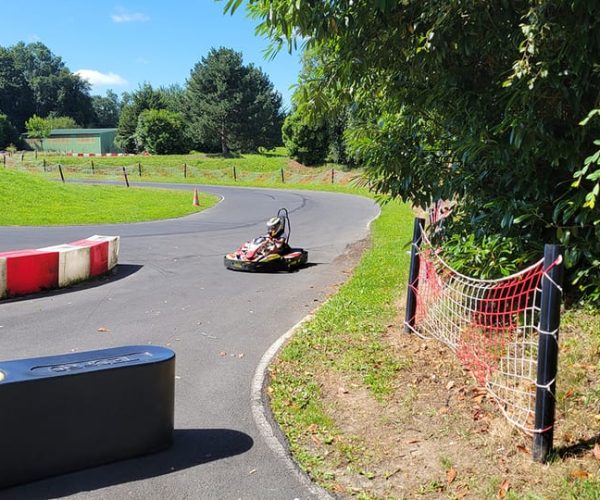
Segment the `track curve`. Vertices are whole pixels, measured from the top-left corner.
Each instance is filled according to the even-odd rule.
[[[168,346],[177,353],[175,444],[169,451],[57,477],[0,492],[0,498],[40,498],[78,496],[89,498],[259,498],[263,499],[312,498],[316,496],[265,443],[251,415],[251,380],[262,356],[277,339],[326,298],[345,277],[339,258],[349,245],[368,236],[367,223],[379,214],[377,206],[366,198],[334,193],[206,186],[197,186],[201,191],[219,195],[223,201],[206,211],[179,219],[122,225],[43,227],[0,227],[0,250],[41,247],[74,240],[97,233],[121,235],[120,262],[114,277],[22,300],[0,301],[0,359],[15,359],[132,344],[152,344]],[[281,207],[289,208],[292,225],[291,244],[308,249],[311,266],[291,274],[259,274],[237,273],[224,269],[222,256],[243,241],[264,232],[264,222]],[[193,185],[154,185],[190,191],[190,202]]]

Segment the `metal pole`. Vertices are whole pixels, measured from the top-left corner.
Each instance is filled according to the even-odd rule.
[[[406,309],[405,320],[405,325],[404,329],[405,333],[410,333],[412,328],[414,328],[417,303],[417,295],[420,264],[419,248],[422,241],[422,233],[425,223],[425,219],[419,218],[415,218],[413,229],[413,235],[411,249],[411,254],[408,285]]]
[[[124,166],[122,167],[125,180],[126,184],[128,188],[130,187],[126,170]]]
[[[63,183],[65,183],[65,180],[61,164],[58,164],[59,172]]]
[[[535,415],[535,429],[538,431],[534,434],[532,452],[533,460],[537,462],[546,462],[553,445],[553,436],[555,417],[555,390],[557,370],[558,348],[558,336],[560,321],[560,311],[563,276],[564,272],[562,258],[562,249],[560,245],[545,245],[544,254],[544,268],[545,272],[542,278],[541,304],[539,330]]]

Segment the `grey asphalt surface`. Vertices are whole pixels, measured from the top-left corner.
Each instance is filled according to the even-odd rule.
[[[63,290],[0,303],[0,360],[33,357],[127,345],[150,344],[166,346],[177,352],[176,371],[175,443],[171,449],[156,454],[76,472],[0,491],[0,498],[27,499],[66,497],[82,498],[187,499],[299,499],[319,497],[266,443],[251,414],[251,382],[261,357],[278,338],[321,303],[346,277],[343,255],[351,244],[368,236],[368,224],[380,211],[370,199],[334,193],[197,186],[200,190],[224,197],[220,203],[206,211],[179,219],[122,225],[46,227],[0,227],[0,251],[40,247],[69,242],[96,234],[121,235],[119,265],[111,276]],[[290,244],[309,250],[309,266],[295,273],[257,274],[225,270],[222,256],[246,240],[264,232],[265,222],[281,207],[289,208],[292,227]],[[188,189],[192,203],[192,185],[171,185],[175,189]]]

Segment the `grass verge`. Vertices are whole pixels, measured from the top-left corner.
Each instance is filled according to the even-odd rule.
[[[49,181],[38,176],[7,170],[0,170],[0,205],[4,208],[0,212],[0,225],[54,225],[112,223],[126,223],[178,217],[205,209],[215,204],[219,200],[215,196],[204,194],[200,195],[200,207],[192,206],[193,195],[192,189],[188,192],[157,189],[142,189],[108,186],[65,185]]]
[[[297,462],[315,481],[335,494],[363,499],[378,498],[494,498],[542,500],[547,498],[600,499],[600,316],[595,309],[572,309],[563,314],[554,455],[547,465],[531,462],[531,438],[511,427],[495,404],[461,367],[454,355],[437,341],[426,341],[401,332],[408,255],[401,246],[411,239],[412,211],[394,202],[384,207],[380,218],[373,225],[371,248],[366,252],[350,279],[289,342],[270,368],[269,396],[274,417],[281,427]]]

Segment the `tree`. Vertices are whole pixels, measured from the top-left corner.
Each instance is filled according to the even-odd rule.
[[[0,47],[0,112],[5,114],[10,122],[19,130],[24,130],[25,120],[32,114],[34,109],[33,96],[32,92],[23,74],[17,67],[11,53],[6,49]]]
[[[21,141],[19,133],[9,120],[7,116],[3,114],[0,114],[0,149],[4,149],[10,145],[20,145]]]
[[[181,114],[166,110],[161,110],[152,109],[143,111],[139,116],[136,132],[136,138],[139,148],[154,154],[169,154],[182,152],[182,148],[184,140],[184,124]]]
[[[281,98],[266,75],[260,70],[252,66],[243,66],[242,54],[226,48],[213,49],[195,65],[187,82],[187,91],[188,115],[196,144],[211,147],[218,146],[223,154],[228,154],[231,149],[244,151],[253,150],[263,147],[271,148],[279,142],[279,132],[282,120],[281,107]]]
[[[123,94],[123,104],[119,118],[117,134],[115,141],[125,152],[132,153],[138,152],[138,145],[136,141],[136,133],[139,115],[145,110],[154,109],[165,109],[166,105],[160,93],[154,90],[150,84],[146,83],[139,87],[139,89],[131,94]]]
[[[52,130],[52,124],[50,120],[34,115],[26,121],[26,126],[28,137],[41,139],[45,138],[49,136]]]
[[[100,128],[116,128],[118,124],[120,111],[120,104],[118,95],[111,90],[108,89],[105,96],[96,95],[92,96],[92,105],[94,112],[93,126]]]
[[[86,125],[92,122],[94,116],[90,93],[90,87],[89,83],[70,71],[59,56],[54,55],[42,42],[27,44],[20,42],[9,49],[18,70],[22,73],[33,93],[34,111],[38,116],[70,116],[78,123]]]
[[[298,36],[306,40],[318,52],[320,77],[302,82],[297,105],[308,116],[331,106],[351,106],[357,118],[348,134],[352,151],[362,160],[377,191],[406,199],[424,208],[435,198],[459,199],[460,216],[453,219],[447,229],[455,236],[472,234],[481,242],[494,235],[514,246],[522,259],[539,252],[543,243],[557,241],[567,245],[566,262],[580,291],[600,290],[600,208],[585,201],[595,188],[597,166],[590,167],[583,178],[579,174],[588,158],[594,158],[594,141],[600,137],[600,120],[590,120],[584,127],[578,124],[589,112],[599,107],[600,75],[597,59],[600,48],[600,4],[596,1],[563,2],[556,0],[488,3],[408,0],[403,2],[360,0],[349,2],[290,2],[283,0],[256,0],[247,4],[251,14],[259,20],[258,32],[271,38],[275,50],[287,42],[291,51]],[[239,7],[241,0],[228,1],[229,11]]]
[[[324,162],[327,155],[329,143],[326,126],[322,125],[316,125],[309,123],[302,118],[301,114],[296,111],[291,113],[286,119],[283,126],[283,137],[284,143],[291,157],[306,165],[317,165]]]

